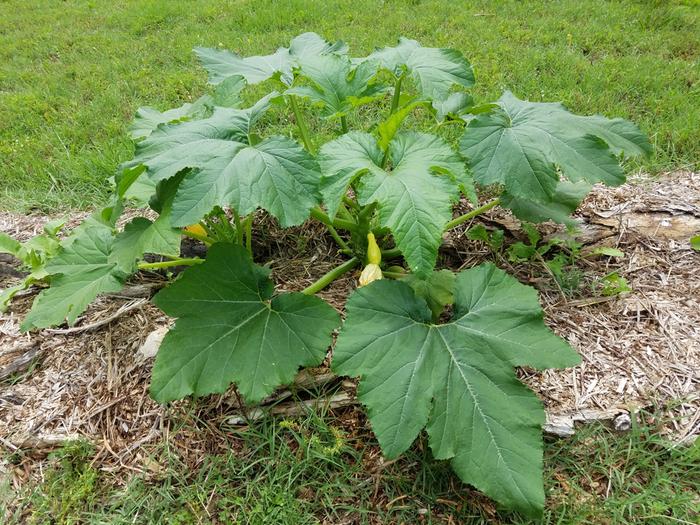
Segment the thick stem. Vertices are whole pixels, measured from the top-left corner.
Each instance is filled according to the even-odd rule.
[[[344,196],[343,197],[343,201],[346,205],[355,210],[358,211],[360,210],[360,206],[357,202],[346,195]]]
[[[246,238],[245,242],[246,248],[250,255],[252,256],[252,230],[253,214],[249,214],[243,222],[243,227],[245,231],[245,238]]]
[[[383,170],[385,168],[389,158],[389,150],[388,146],[385,152],[384,152],[380,166]]]
[[[400,279],[405,278],[408,274],[404,273],[385,271],[381,272],[385,278],[386,277],[394,279]]]
[[[331,220],[325,212],[323,212],[320,208],[316,207],[311,209],[311,216],[322,222],[323,224],[328,225],[347,230],[354,230],[357,228],[357,224],[353,222],[337,218],[331,221]]]
[[[189,237],[202,242],[209,245],[214,244],[216,241],[210,237],[205,235],[202,235],[195,233],[182,229],[181,232],[183,236]]]
[[[403,74],[396,80],[389,116],[395,113],[398,108],[399,103],[400,99],[401,87],[404,76]]]
[[[347,117],[344,115],[342,116],[341,117],[341,130],[343,134],[347,133],[348,131]]]
[[[345,206],[344,204],[340,204],[337,211],[337,216],[342,219],[345,220],[355,222],[355,218],[354,217],[348,210]]]
[[[309,295],[313,295],[327,286],[335,280],[352,269],[360,263],[359,259],[354,257],[324,275],[315,282],[303,290],[302,293]]]
[[[235,226],[237,234],[237,241],[239,245],[243,246],[243,231],[240,217],[237,211],[233,208],[231,208],[232,213],[234,218]]]
[[[496,198],[488,203],[454,219],[446,224],[444,230],[446,231],[455,227],[481,214],[482,214],[500,204],[500,199]]]
[[[348,245],[339,235],[337,231],[330,220],[328,216],[319,209],[314,208],[312,211],[312,215],[325,225],[331,235],[335,241],[341,248],[343,252],[349,254],[353,252]]]
[[[149,263],[138,263],[138,270],[146,270],[159,269],[178,266],[190,266],[202,263],[206,260],[199,258],[184,258],[182,259],[177,259],[166,261],[157,262]]]
[[[295,97],[293,95],[288,97],[293,112],[297,123],[302,140],[308,152],[312,152],[312,146],[307,127],[306,128],[306,123],[296,101]]]
[[[236,238],[237,233],[234,227],[231,223],[226,213],[222,210],[218,210],[217,215],[219,218],[226,231],[227,239],[233,242]]]
[[[385,260],[398,257],[402,255],[401,251],[397,248],[391,248],[393,249],[382,250],[382,259]]]

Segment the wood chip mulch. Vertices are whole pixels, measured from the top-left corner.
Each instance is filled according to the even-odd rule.
[[[700,253],[691,250],[688,238],[700,232],[700,173],[677,172],[655,179],[640,177],[619,188],[597,187],[576,213],[582,222],[583,254],[598,246],[612,246],[624,251],[624,259],[582,255],[575,264],[581,283],[573,294],[562,289],[539,261],[513,264],[504,254],[494,256],[497,264],[539,290],[547,324],[581,353],[584,363],[572,369],[543,371],[520,370],[521,377],[541,397],[549,414],[619,413],[649,406],[662,407],[669,414],[668,437],[677,442],[691,443],[700,432]],[[188,400],[162,408],[147,395],[152,360],[137,353],[151,332],[170,323],[152,304],[119,294],[98,299],[75,325],[91,329],[68,332],[44,330],[33,334],[20,334],[19,325],[36,292],[19,296],[8,312],[0,315],[0,370],[31,350],[34,356],[26,369],[0,381],[0,445],[10,451],[20,448],[35,449],[39,459],[42,451],[73,437],[84,437],[96,443],[97,455],[94,461],[104,471],[146,472],[151,466],[145,449],[166,438],[185,455],[201,458],[202,453],[230,447],[224,426],[239,405],[234,390],[198,402],[195,410]],[[270,262],[278,289],[299,290],[339,263],[333,243],[318,225],[309,224],[297,229],[279,230],[270,219],[260,216],[256,227],[261,234],[254,248],[261,261]],[[461,229],[451,233],[440,256],[440,264],[456,269],[495,259],[482,243],[468,240]],[[23,239],[41,231],[46,216],[24,216],[0,212],[0,230]],[[349,274],[319,294],[340,311],[356,282],[357,272]],[[508,242],[524,238],[515,220],[504,211],[494,212],[480,219],[487,227],[505,229]],[[601,295],[600,279],[614,271],[627,280],[632,291],[614,296]],[[17,281],[16,269],[7,257],[0,259],[0,289]],[[151,274],[138,277],[132,285],[155,289],[163,283],[163,277]],[[13,469],[13,483],[20,485],[31,469]],[[562,235],[562,229],[550,224],[542,229],[544,235]],[[173,432],[173,421],[191,420],[192,424]],[[68,219],[73,226],[86,214],[74,214]],[[113,315],[121,308],[126,308],[124,315]]]

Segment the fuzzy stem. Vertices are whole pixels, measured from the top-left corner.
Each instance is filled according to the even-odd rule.
[[[344,115],[342,116],[341,117],[341,130],[343,134],[347,133],[348,132],[348,128],[347,119],[345,115]]]
[[[481,214],[482,214],[500,204],[500,199],[496,198],[488,203],[454,219],[445,225],[444,231],[451,229]]]
[[[304,119],[299,108],[296,100],[293,95],[288,97],[289,101],[297,123],[302,140],[308,152],[312,152],[312,146],[307,127]]]
[[[181,259],[177,259],[166,261],[157,262],[149,263],[138,263],[138,270],[149,270],[165,268],[179,266],[190,266],[202,263],[206,260],[199,258],[183,258]]]
[[[330,271],[302,291],[305,295],[313,295],[327,286],[335,280],[352,269],[360,263],[359,258],[354,257]]]

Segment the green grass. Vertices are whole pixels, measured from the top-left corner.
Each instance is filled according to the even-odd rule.
[[[697,1],[571,0],[530,2],[485,0],[460,3],[444,1],[296,0],[200,0],[196,3],[161,0],[131,1],[49,1],[0,0],[0,209],[89,207],[102,202],[110,188],[106,181],[119,163],[130,158],[133,149],[125,131],[137,106],[148,105],[165,109],[198,97],[206,89],[204,73],[196,64],[191,47],[221,45],[245,54],[269,52],[302,31],[316,31],[330,39],[345,39],[357,55],[369,52],[374,46],[392,44],[400,34],[415,38],[426,45],[458,47],[474,63],[478,84],[474,91],[479,100],[493,100],[506,88],[529,100],[564,101],[573,111],[631,118],[651,136],[658,153],[642,167],[653,172],[696,165],[700,157],[700,6]]]
[[[240,431],[229,431],[225,437],[230,447],[223,453],[201,455],[195,467],[165,442],[152,451],[149,475],[135,475],[125,486],[115,485],[114,480],[90,465],[91,447],[74,443],[54,455],[44,483],[24,488],[20,504],[6,523],[175,524],[212,523],[278,524],[290,525],[324,523],[457,523],[468,525],[495,523],[524,525],[532,522],[511,514],[497,512],[492,503],[460,483],[445,463],[432,460],[423,440],[419,442],[397,462],[381,467],[376,443],[364,426],[349,425],[323,414],[290,421],[268,419]],[[700,493],[700,447],[670,449],[653,426],[638,427],[623,435],[615,434],[600,424],[581,429],[573,439],[548,439],[545,456],[547,503],[543,524],[646,524],[697,523]],[[178,438],[178,431],[171,432],[171,443]]]

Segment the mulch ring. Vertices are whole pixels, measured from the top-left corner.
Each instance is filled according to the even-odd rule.
[[[519,370],[520,376],[542,399],[550,419],[549,431],[567,434],[576,421],[624,416],[646,406],[663,407],[669,422],[665,430],[672,441],[690,443],[700,432],[700,254],[690,249],[689,238],[700,231],[700,173],[676,172],[658,179],[641,178],[616,189],[597,187],[576,213],[582,222],[582,254],[566,272],[576,285],[561,286],[542,261],[510,262],[505,251],[495,255],[482,242],[470,240],[463,234],[468,225],[449,233],[438,264],[455,269],[467,268],[489,259],[539,290],[547,324],[581,353],[583,364],[566,370]],[[32,476],[48,449],[78,436],[94,441],[98,455],[92,462],[105,472],[147,472],[151,467],[145,449],[165,439],[194,470],[206,453],[231,448],[226,429],[240,421],[238,399],[234,390],[193,403],[185,400],[163,408],[147,395],[152,359],[139,352],[151,333],[150,344],[170,321],[143,297],[164,284],[163,275],[143,274],[135,278],[125,293],[99,298],[78,321],[75,327],[21,334],[18,323],[30,307],[35,291],[18,297],[8,312],[0,315],[0,372],[27,355],[14,374],[0,381],[0,444],[10,451],[25,449],[30,452],[20,464],[4,466],[16,488]],[[261,261],[269,261],[279,290],[300,290],[340,262],[333,243],[318,224],[280,231],[270,219],[260,215],[256,231],[266,233],[256,241],[255,252]],[[368,433],[366,423],[354,405],[352,381],[339,382],[331,402],[340,418]],[[0,230],[24,239],[38,232],[48,217],[0,213]],[[507,244],[526,238],[515,219],[505,211],[494,211],[479,219],[489,229],[505,229]],[[319,294],[340,311],[357,278],[359,270],[335,282]],[[607,296],[602,294],[601,279],[614,272],[628,281],[631,292]],[[0,288],[14,283],[18,277],[8,257],[0,260]],[[293,414],[300,409],[287,400],[288,389],[272,396],[279,413]],[[625,253],[622,259],[591,255],[593,248],[602,246],[616,247]],[[334,381],[323,368],[299,380],[314,385]],[[200,422],[170,435],[174,422],[194,418]],[[553,224],[541,227],[544,239],[564,231]],[[74,225],[86,214],[72,214],[69,224]]]

